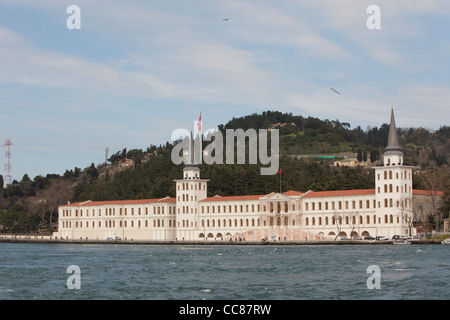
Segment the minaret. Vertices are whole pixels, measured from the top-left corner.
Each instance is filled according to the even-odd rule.
[[[389,130],[388,143],[383,154],[383,164],[374,168],[375,170],[375,184],[376,204],[377,222],[381,228],[377,234],[391,237],[396,234],[410,234],[409,225],[412,214],[412,177],[413,167],[404,164],[404,155],[400,146],[398,137],[393,108],[391,108],[391,116]]]
[[[176,184],[176,236],[177,240],[203,240],[198,238],[198,232],[200,223],[198,218],[199,214],[199,202],[207,197],[207,183],[209,180],[200,178],[200,170],[195,160],[195,151],[192,131],[191,129],[190,138],[190,144],[189,151],[183,171],[183,178],[180,180],[175,180]]]

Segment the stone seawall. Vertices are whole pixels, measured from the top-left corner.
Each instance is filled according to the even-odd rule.
[[[384,245],[394,244],[392,240],[377,241],[361,240],[304,240],[298,241],[294,240],[264,241],[234,241],[212,240],[193,241],[171,240],[166,241],[124,240],[94,240],[86,239],[74,240],[60,239],[49,236],[16,236],[4,235],[0,237],[0,243],[40,243],[63,244],[106,244],[125,245],[129,244],[156,245]],[[413,244],[441,244],[441,240],[437,239],[415,239],[411,240],[407,240]]]

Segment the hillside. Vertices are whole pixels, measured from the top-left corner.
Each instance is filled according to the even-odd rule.
[[[267,111],[260,114],[254,114],[239,118],[234,118],[226,124],[219,126],[220,130],[241,128],[245,130],[249,128],[261,129],[274,128],[279,129],[280,137],[280,153],[287,155],[310,154],[332,154],[336,153],[366,151],[368,156],[372,155],[374,161],[379,159],[387,143],[389,126],[386,122],[379,127],[368,128],[364,130],[359,126],[352,129],[349,123],[336,120],[321,120],[317,118],[296,116],[291,113],[283,113],[276,111]],[[431,132],[423,128],[414,128],[398,129],[400,141],[407,163],[425,168],[447,166],[450,162],[450,126],[445,126],[434,132]]]
[[[77,168],[66,170],[64,175],[49,174],[45,177],[37,176],[33,180],[26,176],[3,189],[0,199],[0,224],[3,231],[16,232],[45,229],[55,221],[57,205],[72,201],[153,198],[175,196],[175,185],[173,180],[181,178],[183,166],[173,164],[170,156],[173,145],[167,142],[159,147],[150,146],[144,150],[135,149],[118,151],[109,158],[108,164],[94,164],[84,169]],[[225,129],[263,129],[278,128],[280,135],[280,149],[281,187],[282,191],[293,190],[299,191],[373,188],[374,184],[373,170],[368,167],[334,167],[327,160],[297,159],[291,155],[320,154],[335,154],[345,152],[364,154],[373,162],[380,158],[386,144],[389,126],[385,124],[364,130],[358,127],[352,129],[349,123],[294,115],[275,111],[268,111],[234,119],[218,127],[223,133]],[[260,175],[260,165],[210,165],[200,164],[202,178],[210,179],[208,195],[228,195],[265,194],[280,191],[280,175],[266,176]],[[450,160],[450,127],[445,126],[434,132],[421,128],[398,129],[400,141],[407,162],[421,167],[423,172],[434,170],[447,173]],[[414,188],[424,188],[420,179],[415,179]],[[450,207],[449,191],[446,204]],[[450,189],[448,180],[445,188]]]

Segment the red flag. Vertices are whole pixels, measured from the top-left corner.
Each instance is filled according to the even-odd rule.
[[[280,168],[279,173],[281,177],[281,174],[282,170]]]
[[[198,128],[198,132],[201,132],[201,112],[200,115],[199,120],[197,124]]]

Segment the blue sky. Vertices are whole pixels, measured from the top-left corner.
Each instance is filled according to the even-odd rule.
[[[271,110],[348,122],[354,127],[378,126],[389,121],[390,107],[394,103],[397,127],[422,127],[436,129],[449,123],[450,2],[445,0],[366,1],[362,0],[342,1],[328,0],[306,1],[241,0],[237,1],[163,0],[140,1],[98,0],[53,1],[47,0],[0,0],[0,143],[12,138],[12,177],[20,181],[26,172],[32,178],[39,174],[62,173],[67,169],[83,168],[103,161],[105,148],[109,146],[110,154],[125,148],[146,149],[149,145],[166,143],[176,128],[189,128],[202,111],[203,129],[213,128],[235,117]],[[67,6],[77,4],[81,10],[81,30],[69,30],[66,26]],[[381,11],[381,30],[369,30],[366,26],[367,6],[377,4]],[[4,164],[2,147],[0,155],[1,170]],[[336,88],[340,95],[329,89]]]

